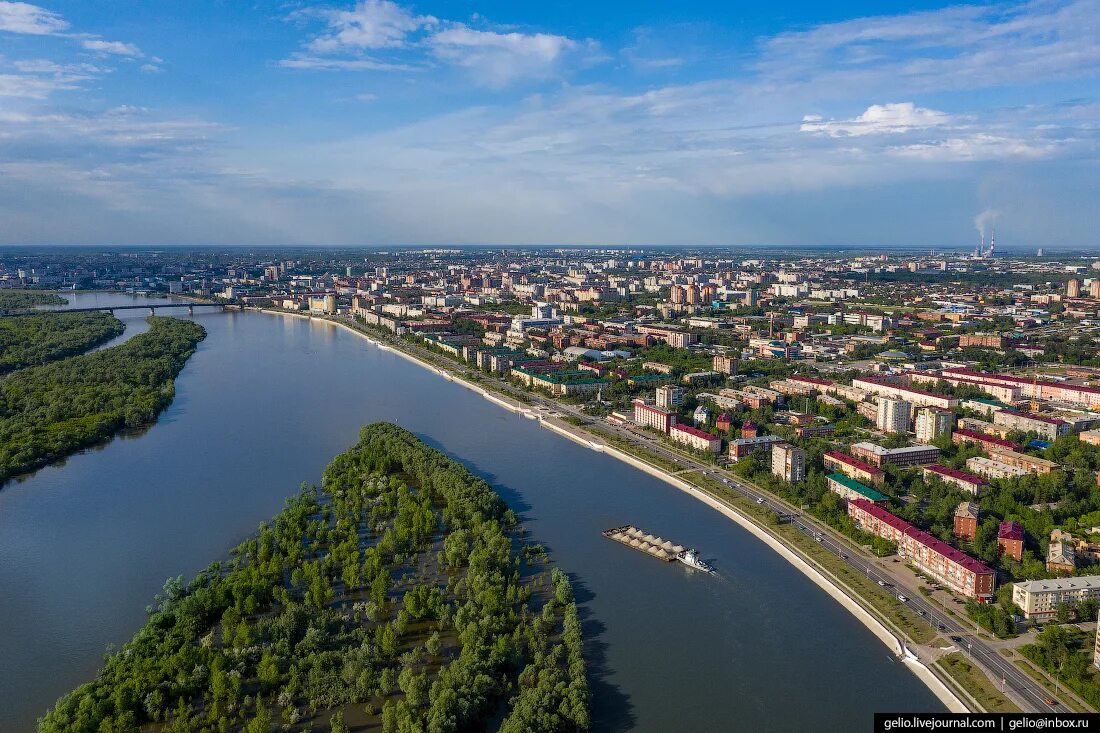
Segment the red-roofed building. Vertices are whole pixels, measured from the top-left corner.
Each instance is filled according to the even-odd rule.
[[[925,478],[934,477],[945,482],[959,487],[977,496],[981,488],[986,482],[982,477],[945,466],[934,464],[923,467],[922,472]]]
[[[670,427],[669,434],[670,438],[675,442],[687,445],[695,450],[708,451],[716,454],[721,451],[721,439],[707,432],[685,424],[674,424]]]
[[[677,420],[675,413],[657,407],[641,399],[635,399],[633,403],[634,407],[634,422],[643,427],[649,427],[667,434]]]
[[[728,432],[732,426],[732,421],[731,416],[727,413],[721,413],[718,417],[716,423],[716,428],[720,431]]]
[[[826,468],[839,471],[852,478],[877,486],[882,486],[885,480],[885,474],[881,469],[839,451],[829,451],[824,454],[823,460]]]
[[[966,429],[957,429],[952,434],[952,442],[956,444],[973,443],[980,445],[984,450],[989,451],[999,449],[1017,452],[1022,451],[1022,447],[1010,441],[1005,440],[992,435]]]
[[[992,601],[995,584],[995,570],[924,531],[913,526],[882,508],[864,499],[853,499],[848,502],[848,513],[859,528],[898,544],[898,555],[957,594],[984,602]]]
[[[741,438],[753,438],[758,437],[759,433],[758,428],[755,424],[749,421],[745,421],[741,427]]]
[[[1020,523],[1013,521],[1002,521],[999,527],[997,542],[1001,553],[1013,558],[1017,561],[1021,561],[1023,548],[1024,536],[1024,531],[1023,527]]]
[[[1033,378],[1021,377],[958,368],[944,369],[941,375],[945,381],[963,381],[980,385],[984,384],[1019,388],[1021,396],[1039,399],[1049,399],[1075,403],[1093,407],[1100,406],[1100,388],[1039,380]]]

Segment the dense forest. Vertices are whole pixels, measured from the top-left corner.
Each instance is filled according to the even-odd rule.
[[[557,568],[548,573],[542,548],[519,540],[515,517],[485,481],[401,428],[380,422],[363,428],[354,448],[336,457],[324,472],[321,488],[304,486],[272,521],[235,549],[226,563],[214,563],[190,582],[171,578],[148,612],[148,623],[125,646],[109,656],[97,678],[67,695],[38,723],[42,733],[156,730],[184,731],[359,730],[443,733],[484,729],[489,721],[505,733],[581,731],[589,726],[589,698],[577,610],[568,578]]]
[[[205,334],[201,326],[189,321],[152,316],[149,330],[118,346],[15,372],[0,382],[0,482],[58,459],[108,438],[121,429],[151,425],[159,412],[171,402],[174,394],[174,380]]]
[[[21,290],[0,290],[0,311],[17,311],[28,310],[41,305],[63,305],[69,301],[52,292]]]
[[[42,364],[82,353],[123,333],[125,327],[120,320],[105,312],[92,312],[70,313],[55,312],[0,318],[0,373]]]

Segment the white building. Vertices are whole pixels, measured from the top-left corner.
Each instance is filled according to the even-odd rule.
[[[992,479],[1013,478],[1025,475],[1029,472],[1024,469],[999,461],[983,457],[972,457],[966,461],[967,470],[982,477]]]
[[[910,403],[903,400],[884,397],[879,397],[876,423],[876,427],[880,430],[887,433],[906,433],[909,429],[911,407]]]
[[[683,388],[677,387],[670,385],[663,385],[656,388],[656,405],[662,409],[671,410],[678,408],[682,405],[685,392]]]
[[[943,436],[951,434],[954,418],[954,412],[947,410],[940,410],[933,408],[922,408],[917,413],[915,423],[916,438],[918,442],[928,444]]]
[[[804,480],[806,473],[806,454],[804,450],[784,442],[775,444],[772,448],[771,459],[771,470],[774,475],[790,483],[794,483]]]
[[[1056,579],[1038,580],[1014,583],[1013,602],[1023,610],[1026,618],[1033,619],[1046,619],[1056,615],[1058,606],[1062,604],[1073,606],[1087,599],[1093,598],[1100,599],[1100,576],[1083,576]]]

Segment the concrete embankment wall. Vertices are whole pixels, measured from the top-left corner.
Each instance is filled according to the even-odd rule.
[[[905,659],[905,664],[944,704],[952,712],[963,713],[969,710],[962,700],[920,661],[906,657],[901,640],[839,586],[803,558],[737,510],[723,503],[692,485],[615,447],[591,439],[578,431],[553,419],[540,419],[540,424],[551,431],[587,448],[608,454],[681,490],[732,520],[785,559],[828,594],[865,626],[896,655]],[[324,320],[324,322],[343,328],[385,350],[399,355],[431,371],[445,375],[449,380],[481,394],[485,399],[513,412],[535,417],[534,410],[527,405],[494,395],[478,385],[421,360],[399,349],[395,349],[344,323]]]

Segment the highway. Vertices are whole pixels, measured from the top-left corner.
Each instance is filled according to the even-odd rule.
[[[884,587],[896,589],[894,576],[876,563],[874,558],[852,545],[841,535],[797,508],[712,464],[702,462],[674,450],[655,435],[627,426],[620,426],[604,422],[600,427],[636,445],[644,447],[656,456],[681,466],[683,470],[693,470],[710,477],[780,516],[789,517],[798,529],[818,542],[822,547]],[[1055,698],[1055,704],[1049,705],[1044,700],[1053,697],[1046,689],[955,619],[930,600],[915,592],[905,603],[928,621],[932,629],[938,633],[962,639],[955,645],[1004,682],[1004,691],[1025,704],[1025,712],[1056,712],[1069,713],[1073,711]],[[590,422],[594,419],[581,410],[536,393],[520,390],[502,379],[492,380],[507,394],[533,405],[541,418],[565,415]],[[447,358],[437,353],[402,340],[398,346],[431,363]],[[483,382],[487,376],[458,362],[446,363],[450,370],[467,378],[475,376]]]

